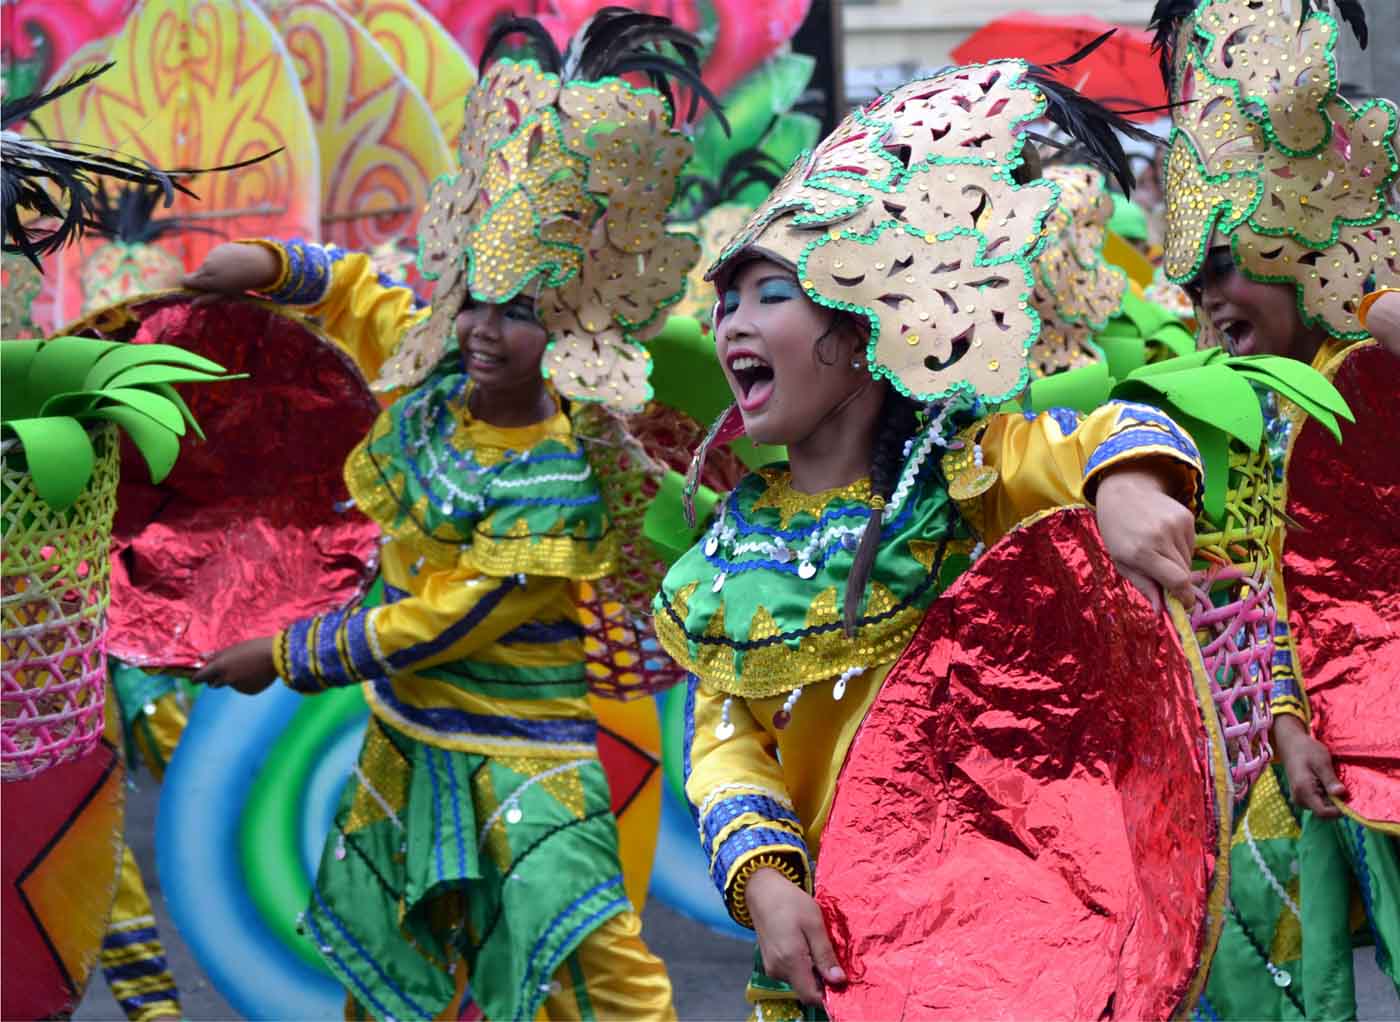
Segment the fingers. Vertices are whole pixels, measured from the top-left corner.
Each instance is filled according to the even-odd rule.
[[[1160,587],[1150,576],[1131,567],[1119,564],[1121,572],[1133,586],[1139,590],[1148,601],[1155,612],[1160,612],[1163,607]]]
[[[769,949],[759,942],[765,971],[771,977],[787,983],[793,990],[796,997],[805,1004],[820,1004],[822,1000],[821,986],[817,976],[806,940],[799,933],[793,935],[796,939],[779,948]]]
[[[818,909],[815,921],[804,920],[803,932],[806,939],[812,962],[817,972],[825,983],[834,986],[843,986],[846,981],[846,975],[838,963],[825,928],[824,920]]]

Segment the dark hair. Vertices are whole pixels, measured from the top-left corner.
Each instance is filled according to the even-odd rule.
[[[881,504],[891,499],[904,463],[904,446],[917,430],[920,404],[901,394],[891,386],[886,392],[877,423],[871,459],[870,481],[873,507],[853,559],[844,594],[843,619],[847,637],[853,635],[861,601],[864,597],[880,542],[884,515]]]

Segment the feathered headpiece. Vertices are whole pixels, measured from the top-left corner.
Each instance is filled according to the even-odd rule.
[[[4,212],[4,251],[22,253],[38,267],[40,257],[57,250],[98,225],[102,190],[95,178],[109,178],[142,185],[154,190],[169,207],[177,190],[194,195],[171,175],[138,158],[104,152],[81,143],[32,139],[11,130],[16,124],[33,118],[35,113],[62,95],[82,88],[114,66],[109,63],[86,71],[49,90],[12,100],[6,99],[0,107],[0,190]],[[50,217],[59,224],[38,226],[21,218],[22,211],[41,221]]]
[[[526,34],[538,56],[533,60],[500,59],[486,69],[468,97],[458,173],[436,182],[419,229],[419,269],[437,283],[431,316],[407,333],[376,385],[388,389],[414,385],[430,373],[443,354],[454,319],[466,298],[500,304],[528,288],[535,294],[539,316],[550,337],[543,368],[563,396],[576,401],[601,402],[626,412],[641,408],[650,396],[650,358],[641,343],[664,324],[665,310],[683,295],[685,276],[700,252],[693,236],[667,231],[665,220],[692,143],[673,126],[672,81],[689,89],[691,114],[700,99],[715,102],[699,76],[698,41],[666,20],[618,8],[602,8],[560,55],[542,26],[528,19],[508,20],[488,40],[483,69],[497,46],[511,34]],[[618,76],[633,73],[648,75],[655,88],[637,88]]]
[[[1312,0],[1161,0],[1154,15],[1154,28],[1173,107],[1174,126],[1166,171],[1167,232],[1164,264],[1168,278],[1183,285],[1197,276],[1216,234],[1229,240],[1237,267],[1253,281],[1293,284],[1303,321],[1345,340],[1364,337],[1357,308],[1373,276],[1381,286],[1400,280],[1400,222],[1387,206],[1387,193],[1400,170],[1396,149],[1397,109],[1390,101],[1377,99],[1354,107],[1339,93],[1336,54],[1339,23]],[[1336,0],[1336,9],[1364,46],[1367,34],[1364,15],[1357,0]]]
[[[725,250],[707,278],[725,280],[745,251],[772,257],[794,267],[805,293],[816,302],[864,318],[871,328],[866,363],[903,393],[925,401],[942,400],[959,391],[997,401],[1018,393],[1028,380],[1028,352],[1041,327],[1030,300],[1035,283],[1032,263],[1044,243],[1044,229],[1060,198],[1060,185],[1032,177],[1031,122],[1047,117],[1128,190],[1133,178],[1116,131],[1134,137],[1152,137],[1023,60],[1001,60],[982,65],[952,68],[894,90],[848,116],[814,151],[803,155]]]
[[[1034,288],[1031,301],[1041,320],[1041,332],[1031,351],[1032,369],[1038,377],[1098,360],[1099,353],[1089,342],[1121,307],[1128,282],[1125,272],[1107,261],[1103,255],[1107,225],[1115,207],[1100,170],[1082,165],[1055,165],[1045,169],[1043,177],[1059,186],[1060,201],[1046,223],[1044,247],[1034,262]]]

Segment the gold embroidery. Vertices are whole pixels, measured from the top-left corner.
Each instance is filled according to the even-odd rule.
[[[784,469],[763,468],[758,471],[767,484],[763,493],[755,499],[751,508],[755,512],[764,509],[777,509],[780,516],[780,527],[787,528],[795,515],[804,514],[816,519],[832,504],[838,501],[868,504],[871,498],[870,479],[863,478],[847,485],[810,494],[799,491],[792,487],[789,473]]]

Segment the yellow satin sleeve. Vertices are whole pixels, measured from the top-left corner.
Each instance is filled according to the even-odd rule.
[[[307,304],[297,304],[301,311],[319,318],[325,331],[349,356],[371,382],[378,378],[381,368],[408,329],[429,315],[429,307],[413,308],[415,295],[408,287],[383,285],[369,255],[353,252],[330,257],[325,247],[297,243],[301,252],[329,263],[329,279],[322,294]],[[246,239],[245,243],[255,244],[274,254],[279,261],[279,281],[267,292],[275,301],[278,292],[296,291],[287,245],[261,239]]]
[[[1028,516],[1057,507],[1091,503],[1102,475],[1130,461],[1147,461],[1168,472],[1172,494],[1194,510],[1202,472],[1200,457],[1191,439],[1162,412],[1143,406],[1115,402],[1084,416],[1065,409],[1053,409],[1030,418],[1018,413],[997,414],[981,421],[960,435],[967,447],[944,461],[951,481],[956,479],[959,463],[966,462],[972,445],[980,445],[983,464],[997,471],[997,482],[984,493],[959,502],[960,511],[986,544],[991,545]]]
[[[425,565],[413,580],[412,593],[393,603],[344,611],[296,622],[277,637],[274,659],[280,676],[297,691],[310,692],[387,677],[409,676],[418,671],[470,657],[492,646],[503,636],[527,622],[554,619],[573,611],[572,583],[566,579],[537,576],[488,577],[480,574],[463,559],[451,567],[432,569]],[[392,545],[383,548],[385,580],[410,573],[391,561],[402,552]]]

